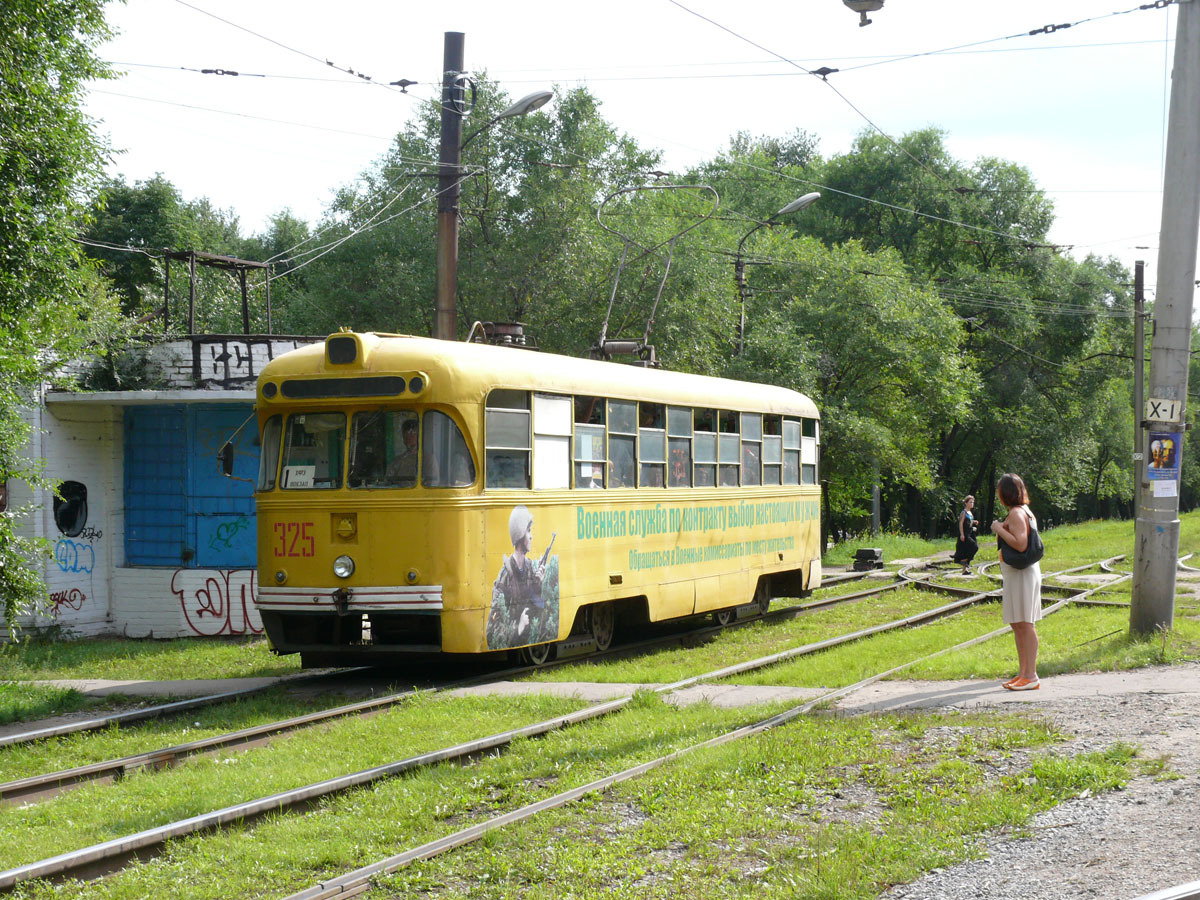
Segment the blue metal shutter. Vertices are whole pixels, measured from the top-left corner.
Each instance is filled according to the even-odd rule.
[[[158,407],[126,407],[124,419],[125,554],[128,565],[172,566],[189,565],[190,561],[185,535],[186,421],[183,406],[162,406]]]

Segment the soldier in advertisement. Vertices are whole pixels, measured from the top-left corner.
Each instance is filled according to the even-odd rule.
[[[527,507],[519,505],[513,509],[509,519],[509,531],[514,553],[505,556],[493,586],[487,630],[488,649],[502,649],[527,645],[556,639],[558,632],[558,557],[549,555],[555,536],[554,534],[539,561],[531,557],[533,538],[533,517]]]

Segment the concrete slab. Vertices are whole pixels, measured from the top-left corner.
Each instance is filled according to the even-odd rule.
[[[194,697],[243,690],[264,688],[285,680],[279,677],[147,681],[140,680],[69,679],[33,681],[28,683],[61,688],[74,689],[89,697],[101,697],[118,694],[136,697]]]
[[[836,701],[835,708],[848,714],[934,708],[938,707],[965,709],[1016,703],[1032,706],[1047,702],[1134,693],[1181,694],[1200,694],[1200,664],[1153,667],[1131,671],[1072,674],[1043,677],[1038,691],[1015,692],[1004,690],[999,681],[981,679],[944,682],[888,681],[875,683]]]
[[[758,686],[723,684],[700,684],[671,694],[667,699],[673,704],[683,706],[706,701],[720,707],[736,707],[783,701],[800,703],[826,693],[824,689],[802,688],[783,686]],[[655,684],[570,682],[558,683],[520,682],[497,682],[489,684],[458,689],[447,693],[454,695],[521,695],[533,693],[546,693],[563,697],[571,697],[592,702],[599,702],[633,694],[638,689],[659,687]]]

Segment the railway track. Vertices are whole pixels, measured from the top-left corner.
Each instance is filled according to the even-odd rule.
[[[519,737],[536,736],[616,712],[633,701],[630,695],[545,721],[353,773],[188,818],[0,872],[0,891],[33,879],[72,877],[88,878],[115,871],[131,859],[155,853],[166,841],[259,817],[267,813],[306,807],[321,798],[442,761],[468,758],[487,751],[500,749]],[[891,630],[902,628],[948,615],[996,595],[996,591],[971,592],[962,588],[945,589],[925,584],[926,589],[961,595],[950,603],[908,617],[709,672],[653,689],[660,694],[669,694],[700,683],[736,675]],[[814,608],[921,581],[907,576],[875,589],[778,610],[778,614],[795,616]],[[797,716],[869,682],[826,694],[798,709]],[[744,734],[756,733],[775,724],[755,723]],[[1047,611],[1055,611],[1069,601],[1068,596]],[[1002,629],[976,640],[985,640],[1006,630]],[[894,669],[875,677],[880,679],[901,669]],[[606,778],[603,787],[617,782]],[[588,790],[600,790],[603,786],[589,786]]]
[[[529,673],[534,667],[522,666],[446,682],[427,688],[416,688],[223,734],[66,769],[0,783],[0,803],[28,803],[46,799],[66,790],[92,783],[116,781],[136,771],[167,769],[190,757],[233,749],[251,749],[284,734],[348,716],[367,716],[381,713],[422,693],[443,691],[476,685]],[[616,659],[712,637],[729,628],[767,621],[786,621],[812,611],[859,600],[905,586],[910,582],[899,579],[862,591],[789,606],[723,626],[706,625],[669,636],[626,644],[587,658],[595,660]],[[203,706],[246,697],[246,691],[219,693],[179,704],[167,704],[83,723],[94,728],[164,717]],[[55,729],[40,729],[10,738],[9,745],[70,733]],[[581,657],[569,657],[538,668],[545,669],[577,663]],[[74,727],[72,733],[88,729]],[[843,577],[842,582],[857,580]]]

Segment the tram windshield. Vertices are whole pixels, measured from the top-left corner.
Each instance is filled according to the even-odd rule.
[[[446,414],[436,410],[384,409],[353,413],[347,434],[347,414],[340,412],[298,413],[289,416],[284,427],[281,416],[272,416],[264,425],[258,489],[317,490],[341,488],[344,482],[348,488],[413,488],[419,483],[425,487],[446,488],[470,487],[476,481],[476,468],[465,438],[457,424]]]
[[[296,414],[289,417],[284,441],[282,471],[279,485],[285,489],[333,489],[341,486],[346,426],[346,415],[339,412]]]

